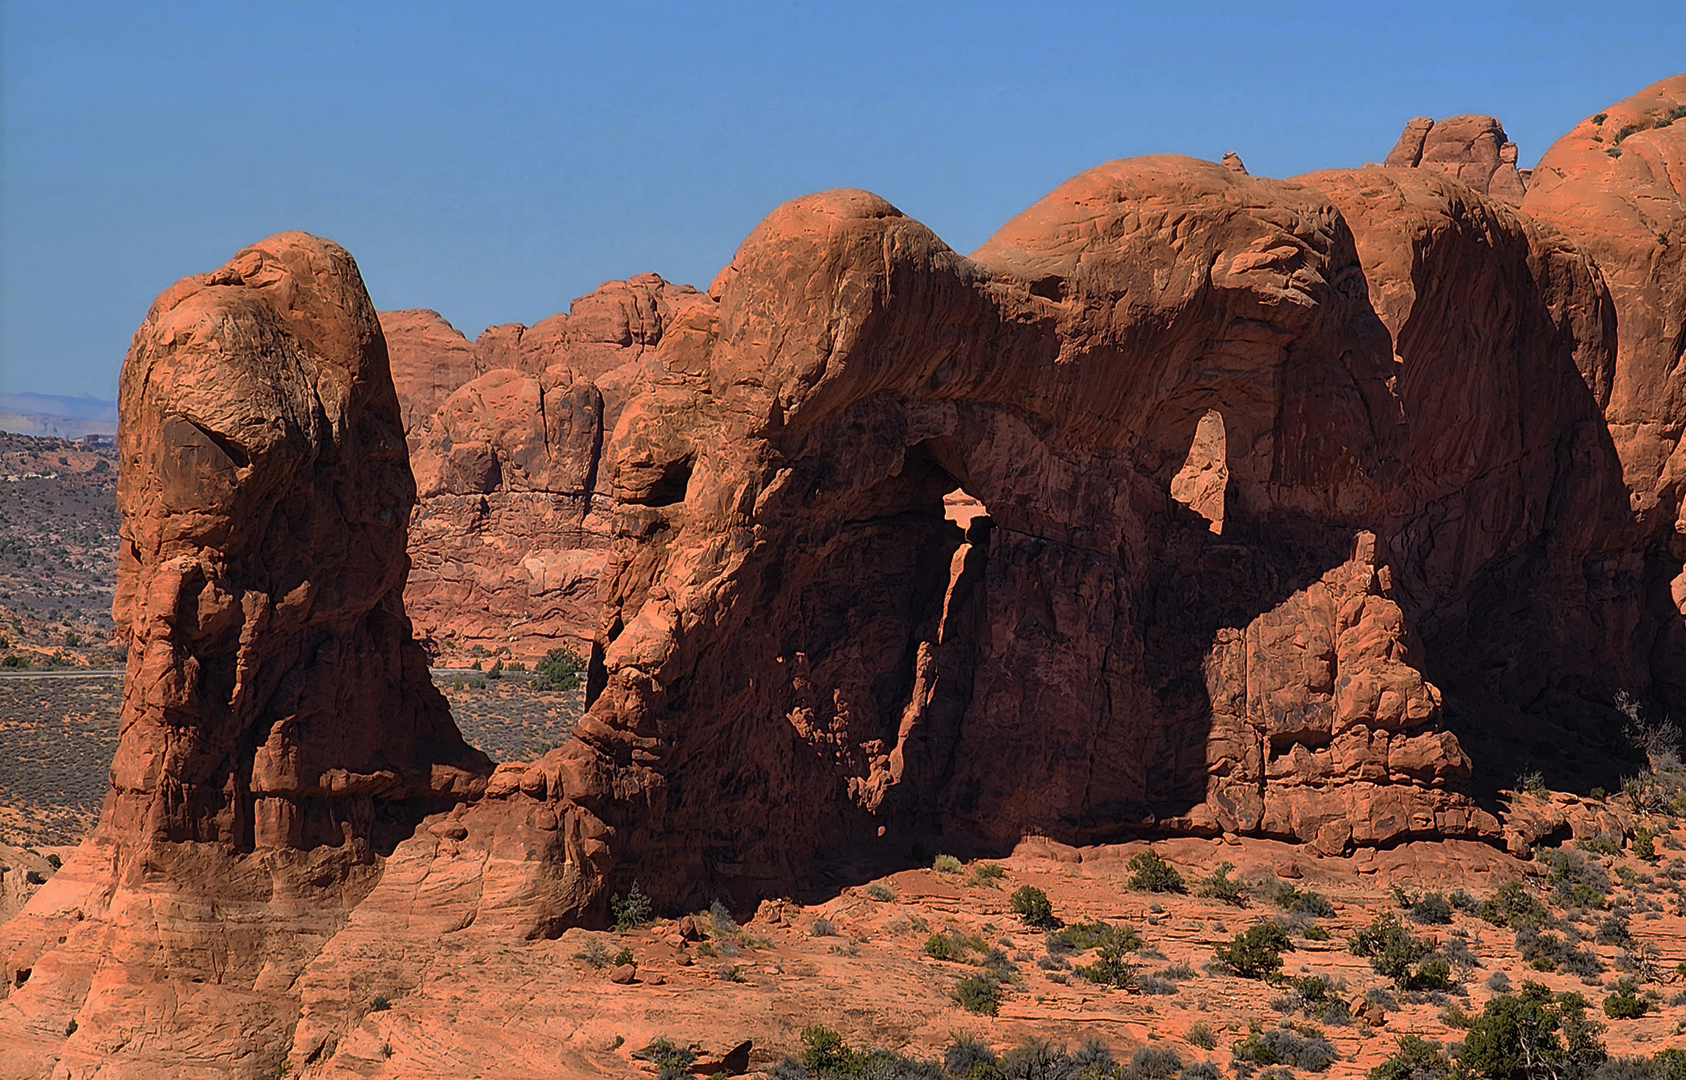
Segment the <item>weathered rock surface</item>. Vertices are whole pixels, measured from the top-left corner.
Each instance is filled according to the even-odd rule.
[[[1518,740],[1532,749],[1555,739],[1567,757],[1601,758],[1607,742],[1585,716],[1624,688],[1648,692],[1658,655],[1635,636],[1644,606],[1639,538],[1628,511],[1620,462],[1601,415],[1615,356],[1616,317],[1601,276],[1589,257],[1555,231],[1434,172],[1368,168],[1301,177],[1332,199],[1354,232],[1373,307],[1390,333],[1400,369],[1397,391],[1407,433],[1406,467],[1391,490],[1391,520],[1385,529],[1393,590],[1425,648],[1426,668],[1470,720],[1458,729],[1499,785],[1513,780]]]
[[[1649,593],[1642,639],[1658,641],[1670,658],[1686,650],[1682,626],[1686,611],[1686,459],[1686,273],[1686,122],[1686,74],[1661,81],[1585,120],[1551,146],[1536,168],[1524,212],[1566,234],[1596,261],[1609,287],[1618,323],[1616,359],[1605,414],[1645,540],[1645,571]],[[1656,663],[1653,671],[1668,705],[1677,711],[1686,706],[1686,667]]]
[[[1515,143],[1509,140],[1497,118],[1487,115],[1460,115],[1437,121],[1424,117],[1414,118],[1407,123],[1397,143],[1385,160],[1385,165],[1394,168],[1417,168],[1449,175],[1476,190],[1510,206],[1522,205],[1527,183],[1517,167],[1518,151]]]
[[[1185,158],[1114,162],[1070,180],[966,260],[874,195],[836,191],[789,203],[760,224],[720,279],[717,317],[663,337],[656,375],[620,419],[611,474],[622,509],[609,577],[598,696],[570,745],[537,765],[548,793],[612,835],[605,880],[635,877],[668,904],[705,890],[746,898],[796,881],[829,850],[894,854],[931,832],[953,847],[997,848],[1030,833],[1083,843],[1139,828],[1293,836],[1336,851],[1418,835],[1489,835],[1498,825],[1465,795],[1470,763],[1439,721],[1440,694],[1422,677],[1376,541],[1410,450],[1387,329],[1371,310],[1356,249],[1337,209],[1313,191]],[[1219,531],[1171,495],[1208,410],[1220,413],[1228,475]],[[959,486],[988,509],[963,532],[943,518],[944,495]]]
[[[406,599],[416,629],[436,647],[509,646],[517,656],[535,656],[560,643],[586,653],[598,622],[597,583],[606,561],[614,506],[606,480],[599,477],[605,439],[664,328],[705,299],[698,291],[645,273],[623,282],[610,282],[573,302],[570,312],[549,317],[530,328],[516,323],[487,328],[473,344],[430,313],[393,312],[382,314],[420,495],[410,533],[411,570]]]
[[[178,1063],[183,1077],[269,1067],[290,1042],[298,1007],[286,988],[377,877],[377,860],[427,813],[483,790],[491,765],[461,740],[404,615],[405,533],[414,493],[381,330],[350,256],[332,242],[286,232],[245,249],[219,271],[182,280],[159,297],[135,336],[120,382],[121,548],[115,617],[130,649],[119,744],[98,830],[0,935],[0,967],[33,972],[0,1002],[0,1029],[12,1043],[0,1068],[33,1076],[44,1060],[72,1073]]]

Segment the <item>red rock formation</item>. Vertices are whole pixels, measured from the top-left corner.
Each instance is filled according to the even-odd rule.
[[[574,301],[570,313],[551,316],[530,328],[514,323],[486,329],[472,346],[447,326],[405,313],[384,314],[400,400],[417,404],[406,411],[406,430],[420,495],[410,531],[412,567],[406,599],[418,631],[438,646],[511,648],[517,656],[536,656],[560,643],[586,653],[598,622],[597,584],[607,557],[613,501],[598,475],[605,433],[611,430],[633,382],[668,324],[705,299],[694,290],[645,273],[623,282],[610,282]]]
[[[1605,412],[1644,537],[1650,600],[1638,641],[1657,641],[1650,673],[1665,704],[1677,710],[1686,707],[1686,667],[1676,660],[1686,649],[1686,573],[1686,442],[1686,205],[1686,95],[1686,74],[1662,80],[1586,119],[1552,145],[1536,167],[1524,212],[1561,230],[1596,261],[1609,285],[1618,325],[1616,358]]]
[[[409,833],[424,813],[482,791],[491,764],[464,744],[413,640],[403,604],[406,529],[414,493],[381,331],[350,256],[330,241],[285,232],[246,249],[218,271],[185,279],[161,294],[135,336],[119,387],[122,544],[114,615],[130,649],[118,748],[101,822],[95,834],[0,938],[5,970],[32,969],[29,985],[0,1004],[0,1029],[33,1032],[40,1050],[75,1071],[112,1056],[145,1059],[148,1032],[198,1030],[194,1052],[214,1061],[284,1053],[298,1009],[271,1002],[374,880],[379,853]]]
[[[1334,207],[1306,189],[1180,158],[1146,158],[1091,169],[1018,217],[968,261],[873,195],[837,191],[787,204],[756,228],[719,282],[718,316],[666,334],[655,355],[661,371],[629,405],[614,438],[613,484],[623,506],[607,591],[600,694],[571,745],[537,766],[548,790],[609,831],[620,868],[672,903],[699,889],[742,895],[789,886],[828,849],[900,853],[916,835],[943,831],[951,844],[999,847],[1034,832],[1077,843],[1140,828],[1255,832],[1313,840],[1333,850],[1416,835],[1477,835],[1497,828],[1464,794],[1469,761],[1437,723],[1439,696],[1417,670],[1370,531],[1383,524],[1409,441],[1393,391],[1388,334],[1371,312],[1350,235]],[[1220,531],[1171,497],[1200,419],[1220,412],[1228,473]],[[958,485],[989,508],[964,534],[943,519],[943,496]]]
[[[1385,165],[1394,168],[1420,168],[1452,176],[1479,192],[1511,206],[1520,206],[1525,195],[1525,180],[1517,168],[1517,146],[1508,139],[1500,122],[1494,117],[1486,115],[1460,115],[1437,122],[1427,117],[1414,118],[1407,123],[1396,145],[1385,160]]]

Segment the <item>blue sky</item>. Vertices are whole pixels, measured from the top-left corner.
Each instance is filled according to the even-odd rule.
[[[1464,5],[1229,2],[1136,4],[457,4],[445,3],[131,4],[3,0],[0,134],[0,390],[113,396],[119,362],[152,297],[178,277],[215,268],[246,243],[288,227],[332,237],[353,251],[378,308],[434,307],[472,338],[488,323],[537,321],[603,281],[647,270],[704,286],[757,221],[781,201],[813,190],[850,185],[878,191],[964,252],[1069,175],[1110,158],[1171,150],[1214,159],[1234,148],[1253,172],[1278,176],[1381,159],[1409,117],[1488,111],[1501,117],[1527,165],[1576,120],[1686,65],[1686,4],[1599,2]]]

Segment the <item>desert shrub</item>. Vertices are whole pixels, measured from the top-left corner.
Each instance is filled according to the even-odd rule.
[[[744,975],[740,965],[733,964],[721,967],[716,973],[717,978],[723,981],[738,983],[743,983],[748,981]]]
[[[813,923],[810,932],[811,936],[818,937],[836,936],[838,932],[836,925],[823,918],[816,918]]]
[[[1137,891],[1185,893],[1186,887],[1180,873],[1150,848],[1132,857],[1126,865],[1133,872],[1127,887]]]
[[[1438,1043],[1410,1034],[1399,1036],[1398,1048],[1394,1054],[1370,1070],[1368,1074],[1370,1080],[1439,1080],[1452,1074],[1453,1065]]]
[[[576,687],[586,669],[586,663],[578,654],[564,647],[550,649],[542,659],[535,664],[533,673],[528,682],[530,688],[542,691],[566,691]]]
[[[486,678],[490,680],[502,680],[505,668],[502,660],[500,659],[487,671]]]
[[[55,870],[61,869],[63,864],[60,856],[55,853],[51,853],[46,856],[46,862]]]
[[[1472,914],[1479,913],[1480,901],[1472,894],[1464,889],[1460,888],[1451,892],[1448,896],[1448,900],[1455,909]]]
[[[1283,963],[1281,952],[1294,950],[1291,939],[1281,926],[1273,922],[1260,922],[1235,935],[1229,943],[1214,950],[1215,959],[1233,974],[1247,978],[1272,979],[1281,969]]]
[[[972,868],[972,876],[979,884],[992,884],[1003,879],[1006,874],[1006,869],[997,863],[989,862],[975,864]]]
[[[1487,979],[1485,983],[1488,989],[1498,993],[1508,992],[1511,988],[1510,980],[1504,971],[1500,970],[1492,973]]]
[[[1443,990],[1451,985],[1449,964],[1444,959],[1427,959],[1434,948],[1431,942],[1411,935],[1392,912],[1383,912],[1375,917],[1369,927],[1359,929],[1348,940],[1349,951],[1354,955],[1368,958],[1371,968],[1402,990]]]
[[[1321,895],[1310,889],[1301,889],[1292,885],[1285,885],[1273,894],[1272,901],[1277,907],[1290,914],[1302,914],[1324,918],[1333,917],[1336,913],[1334,905]]]
[[[1588,949],[1571,944],[1558,934],[1540,930],[1531,924],[1523,924],[1516,934],[1515,946],[1521,958],[1537,971],[1555,971],[1561,968],[1582,978],[1593,978],[1603,970],[1603,965],[1595,953]]]
[[[942,1061],[944,1068],[954,1077],[965,1078],[984,1071],[997,1062],[998,1056],[989,1045],[970,1033],[953,1033],[949,1046],[944,1050]]]
[[[582,950],[574,954],[574,958],[583,961],[593,968],[600,969],[608,965],[609,955],[607,945],[602,938],[594,936],[588,940]]]
[[[895,899],[894,892],[886,885],[880,882],[873,882],[866,887],[865,893],[871,899],[882,902],[890,902]]]
[[[1133,931],[1126,927],[1123,932],[1109,928],[1112,932],[1097,945],[1096,959],[1092,964],[1075,966],[1074,970],[1079,976],[1092,983],[1126,989],[1133,988],[1138,965],[1127,959],[1128,954],[1140,948],[1140,939]],[[1176,992],[1173,985],[1171,992]]]
[[[1197,881],[1195,891],[1198,896],[1211,898],[1233,906],[1246,906],[1247,897],[1240,883],[1230,879],[1229,874],[1235,868],[1233,862],[1223,861],[1210,875]]]
[[[738,932],[739,927],[726,907],[718,898],[711,902],[708,912],[709,918],[715,932],[722,935]]]
[[[1110,1074],[1114,1068],[1115,1062],[1110,1047],[1098,1037],[1092,1036],[1084,1039],[1070,1056],[1072,1064],[1079,1069],[1081,1075]]]
[[[1655,845],[1655,835],[1650,829],[1643,827],[1637,827],[1630,845],[1631,852],[1635,857],[1648,862],[1654,862],[1660,858]]]
[[[1131,1059],[1128,1073],[1133,1080],[1175,1080],[1185,1067],[1181,1057],[1173,1048],[1147,1044],[1137,1048]]]
[[[933,861],[931,870],[941,873],[952,873],[957,874],[962,872],[963,866],[959,859],[954,856],[945,854],[938,854]]]
[[[1482,919],[1494,925],[1518,930],[1523,923],[1537,925],[1545,920],[1549,913],[1545,905],[1528,893],[1520,881],[1509,881],[1480,903],[1477,913]]]
[[[1177,1080],[1221,1080],[1222,1075],[1216,1065],[1206,1061],[1196,1061],[1187,1066],[1179,1076]]]
[[[1525,982],[1519,995],[1500,994],[1488,1000],[1479,1016],[1472,1018],[1459,1059],[1460,1067],[1477,1076],[1505,1080],[1515,1077],[1585,1075],[1604,1061],[1607,1054],[1600,1038],[1604,1026],[1586,1018],[1587,1002],[1579,993],[1555,993],[1540,983]]]
[[[1023,885],[1013,893],[1010,899],[1010,909],[1028,925],[1034,927],[1047,927],[1057,925],[1051,904],[1045,892],[1033,886]]]
[[[1214,1050],[1217,1045],[1217,1035],[1210,1025],[1203,1022],[1197,1022],[1189,1027],[1185,1037],[1191,1045],[1207,1050]]]
[[[1176,984],[1158,975],[1154,974],[1141,977],[1137,983],[1136,989],[1143,995],[1156,996],[1167,996],[1176,994],[1179,990]],[[1078,974],[1083,974],[1083,968],[1078,968]]]
[[[1118,942],[1125,951],[1138,951],[1142,946],[1142,941],[1138,932],[1127,924],[1116,925],[1098,921],[1080,921],[1063,927],[1048,934],[1045,940],[1050,953],[1084,952],[1110,942]]]
[[[1421,924],[1436,925],[1449,924],[1452,920],[1452,907],[1440,892],[1431,892],[1414,899],[1407,909],[1407,914],[1411,921]]]
[[[1306,927],[1302,935],[1306,940],[1319,941],[1327,941],[1332,939],[1332,935],[1328,928],[1315,924]]]
[[[1612,1019],[1636,1019],[1651,1010],[1653,1004],[1647,997],[1640,995],[1635,979],[1630,976],[1622,976],[1617,982],[1614,992],[1604,998],[1602,1005],[1605,1015]]]
[[[1266,1029],[1256,1020],[1251,1023],[1248,1036],[1232,1044],[1232,1056],[1238,1061],[1262,1066],[1285,1065],[1319,1072],[1327,1070],[1339,1057],[1337,1050],[1319,1030],[1308,1027],[1300,1028],[1289,1026]]]
[[[610,913],[616,931],[621,932],[641,926],[651,921],[653,914],[653,906],[651,900],[642,892],[638,883],[634,880],[624,899],[618,893],[611,896]]]
[[[1552,887],[1553,899],[1567,907],[1602,908],[1606,906],[1606,897],[1611,885],[1610,879],[1601,866],[1586,859],[1578,852],[1561,849],[1547,852],[1545,858],[1548,868],[1547,880]]]
[[[369,1002],[368,1011],[373,1012],[380,1012],[389,1010],[391,1007],[391,999],[389,995],[383,994],[378,994]]]
[[[1686,1080],[1686,1049],[1668,1048],[1655,1053],[1650,1062],[1652,1076],[1657,1080]]]
[[[1175,982],[1197,978],[1196,971],[1185,962],[1179,962],[1154,973],[1159,977]]]
[[[1467,973],[1475,968],[1482,966],[1479,958],[1471,949],[1465,938],[1453,935],[1447,938],[1440,946],[1440,953],[1456,967]]]
[[[635,955],[630,947],[623,947],[612,959],[613,965],[618,966],[627,964],[631,964],[635,962]]]
[[[1598,921],[1595,931],[1595,942],[1601,945],[1627,945],[1633,942],[1627,915],[1617,912],[1609,915]]]
[[[975,1014],[994,1016],[999,1012],[999,989],[994,981],[982,975],[969,975],[959,981],[953,991],[954,998],[966,1010]]]

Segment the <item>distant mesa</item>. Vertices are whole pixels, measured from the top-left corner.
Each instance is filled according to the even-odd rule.
[[[0,394],[0,430],[17,434],[79,439],[87,435],[115,436],[117,429],[117,411],[115,402],[99,400],[88,396],[67,396],[32,393]]]

